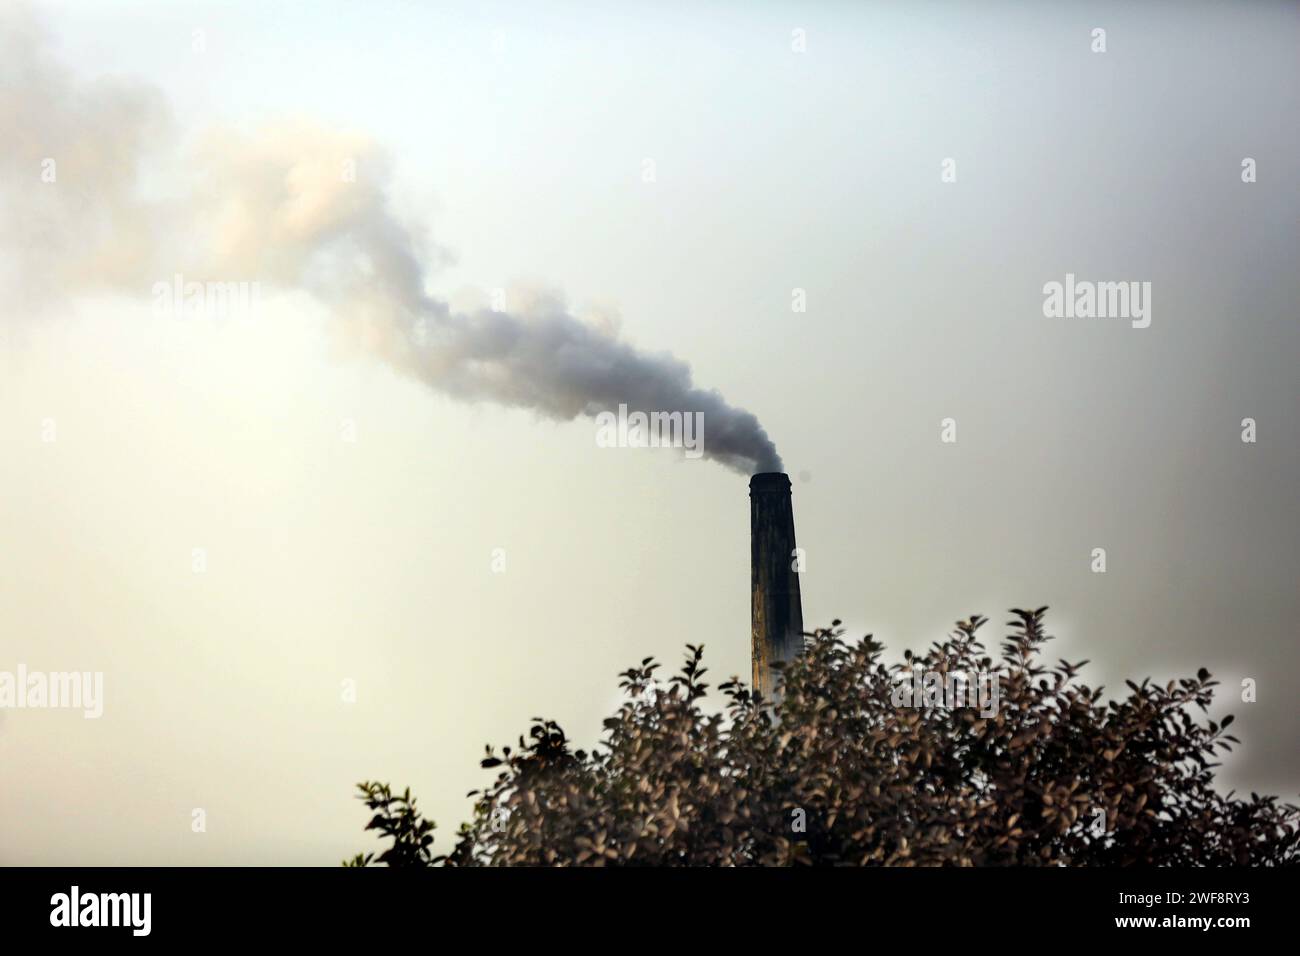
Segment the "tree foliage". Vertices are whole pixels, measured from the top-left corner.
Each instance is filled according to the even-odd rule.
[[[1240,741],[1225,732],[1233,719],[1208,720],[1215,682],[1206,671],[1166,684],[1127,682],[1127,696],[1112,701],[1078,679],[1085,662],[1042,664],[1044,610],[1015,610],[999,657],[988,655],[976,635],[986,619],[976,616],[922,654],[889,666],[871,637],[847,642],[838,621],[807,636],[805,654],[784,668],[780,704],[762,701],[735,678],[719,686],[723,707],[709,708],[702,647],[689,646],[682,672],[663,682],[651,658],[621,674],[625,698],[594,751],[575,750],[558,724],[538,718],[516,748],[488,749],[481,766],[498,771],[494,783],[474,796],[473,814],[447,856],[432,855],[432,823],[422,819],[408,793],[395,799],[386,785],[363,783],[361,797],[375,814],[368,826],[393,842],[381,855],[360,854],[349,864],[432,865],[1072,865],[1274,865],[1300,862],[1300,809],[1271,796],[1222,794],[1213,786],[1217,757]],[[906,669],[997,674],[1001,704],[992,714],[973,708],[897,706],[893,689]]]

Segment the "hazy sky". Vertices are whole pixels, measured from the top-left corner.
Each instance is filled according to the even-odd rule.
[[[1300,233],[1300,8],[1293,4],[466,4],[114,3],[0,6],[8,66],[1,66],[0,267],[0,669],[103,671],[104,717],[57,710],[0,711],[0,863],[331,863],[373,845],[351,785],[369,777],[412,787],[439,824],[443,850],[489,772],[476,768],[484,743],[511,743],[535,714],[556,718],[587,747],[617,699],[617,672],[651,653],[675,666],[684,643],[704,641],[712,676],[749,675],[748,495],[743,474],[667,451],[597,448],[594,425],[455,400],[371,341],[355,348],[328,295],[367,315],[369,285],[334,289],[334,277],[390,277],[368,252],[401,220],[421,294],[472,311],[499,290],[525,320],[561,301],[584,326],[690,363],[695,382],[758,416],[793,477],[805,621],[873,632],[894,654],[941,637],[955,619],[985,613],[992,648],[1008,607],[1050,605],[1051,657],[1090,658],[1089,683],[1214,671],[1244,744],[1224,775],[1228,785],[1297,796],[1300,581]],[[316,228],[367,253],[293,291],[266,280],[254,315],[225,320],[156,314],[152,285],[203,262],[214,280],[257,280],[306,263],[293,243]],[[1151,324],[1043,316],[1043,285],[1078,278],[1151,282]],[[261,217],[229,197],[276,195],[275,162],[288,162],[300,195],[334,197]],[[351,150],[360,158],[356,191],[317,191],[318,170]],[[36,42],[32,16],[49,34],[42,67],[13,66]],[[350,205],[387,196],[393,221]],[[42,181],[42,157],[59,159],[57,183]],[[1259,681],[1257,703],[1239,701],[1245,677]],[[940,441],[942,419],[956,419],[957,442]],[[1092,572],[1093,548],[1106,548],[1107,573]],[[206,810],[207,833],[191,832],[193,809]],[[1245,417],[1257,420],[1257,442],[1240,440]]]

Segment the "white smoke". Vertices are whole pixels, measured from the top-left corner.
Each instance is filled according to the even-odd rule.
[[[82,83],[50,60],[40,29],[17,7],[0,12],[0,125],[8,141],[0,154],[0,252],[0,282],[16,313],[36,312],[61,296],[110,289],[147,294],[153,283],[178,273],[202,281],[256,281],[263,287],[308,291],[326,305],[350,338],[401,371],[456,399],[486,400],[566,421],[627,405],[631,410],[704,413],[704,455],[744,473],[782,470],[775,447],[754,415],[728,404],[718,392],[694,386],[689,365],[671,354],[642,352],[619,338],[616,329],[580,321],[554,296],[533,296],[522,309],[457,312],[425,290],[430,252],[390,202],[390,161],[366,138],[298,122],[256,132],[214,129],[178,153],[165,100],[151,88],[117,82]]]

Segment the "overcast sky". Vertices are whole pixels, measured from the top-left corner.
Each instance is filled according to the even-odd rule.
[[[0,324],[0,669],[103,671],[104,716],[54,710],[0,711],[0,864],[331,863],[373,844],[351,786],[364,778],[411,786],[438,822],[444,851],[487,773],[476,766],[485,743],[511,743],[535,714],[556,718],[586,747],[617,700],[617,672],[651,653],[675,666],[684,643],[704,641],[712,676],[749,675],[748,491],[743,473],[665,450],[597,448],[594,424],[457,398],[428,367],[413,368],[339,319],[331,268],[298,287],[275,282],[308,230],[338,235],[365,221],[358,275],[388,277],[364,242],[399,231],[421,295],[472,315],[503,289],[510,315],[558,309],[603,337],[689,362],[695,384],[758,416],[793,478],[805,621],[874,633],[895,655],[942,636],[956,619],[986,613],[993,648],[1007,607],[1050,605],[1051,658],[1087,659],[1090,684],[1214,671],[1244,744],[1223,775],[1227,786],[1298,795],[1300,510],[1300,236],[1300,14],[1295,4],[635,4],[56,3],[3,9]],[[255,314],[227,319],[158,313],[153,285],[201,263],[220,281],[263,280]],[[1081,280],[1150,282],[1150,327],[1119,318],[1046,318],[1042,287],[1071,273]],[[249,196],[263,196],[268,167],[316,198],[318,168],[358,155],[357,187],[260,219]],[[1258,702],[1240,701],[1242,679],[1258,681]],[[349,311],[373,305],[345,288]]]

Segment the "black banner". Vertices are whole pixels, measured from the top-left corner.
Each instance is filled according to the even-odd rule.
[[[1183,940],[1191,934],[1229,943],[1243,933],[1278,932],[1294,925],[1294,870],[847,869],[403,870],[190,868],[0,869],[0,909],[7,941],[55,941],[75,933],[79,943],[274,941],[310,942],[381,941],[413,934],[428,940],[463,924],[467,932],[577,931],[592,944],[686,927],[751,940],[799,926],[857,925],[899,928],[918,945],[1007,944],[1026,931],[1069,932],[1069,938],[1136,935]]]

